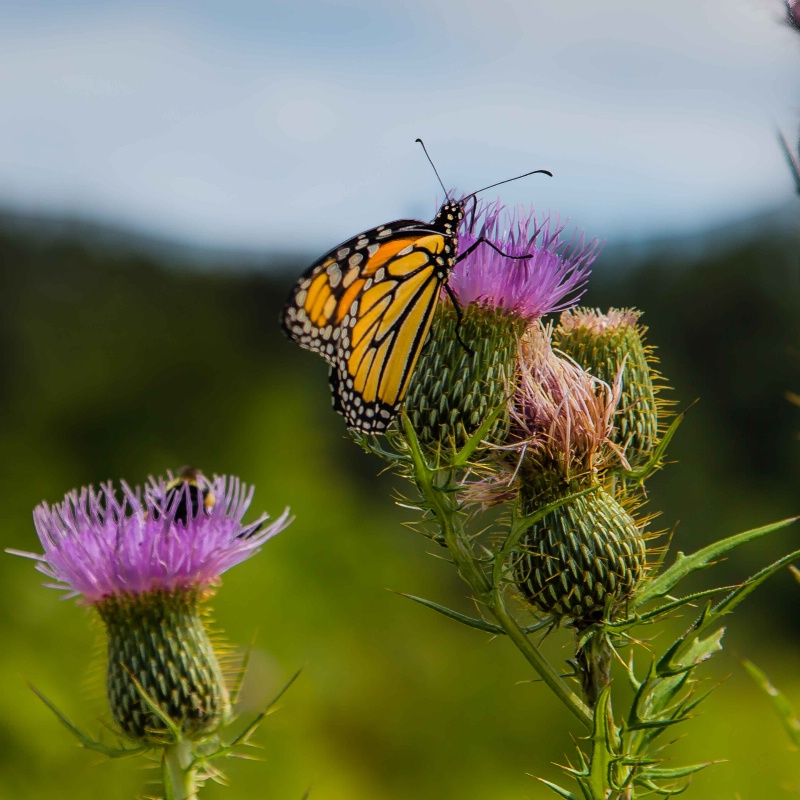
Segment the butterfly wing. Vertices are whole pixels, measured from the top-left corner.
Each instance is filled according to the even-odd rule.
[[[331,366],[330,379],[334,408],[344,416],[349,426],[368,432],[380,432],[388,426],[400,407],[421,349],[425,341],[449,266],[442,257],[448,239],[444,234],[419,221],[399,220],[363,233],[343,243],[314,263],[296,284],[285,307],[283,325],[288,334],[302,346],[322,355]]]

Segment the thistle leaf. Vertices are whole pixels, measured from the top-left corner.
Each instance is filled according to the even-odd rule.
[[[57,718],[79,741],[82,747],[98,752],[110,758],[120,758],[142,753],[151,748],[147,746],[121,747],[113,748],[91,738],[80,729],[51,701],[33,685],[29,684],[29,687],[50,710],[54,713]]]
[[[426,599],[409,594],[399,592],[400,596],[408,598],[445,616],[469,627],[493,634],[501,635],[505,635],[505,631],[499,626],[480,619],[470,617]]]
[[[797,517],[793,517],[772,524],[737,534],[714,543],[688,556],[679,551],[675,563],[639,590],[633,601],[637,608],[651,600],[666,595],[684,578],[690,574],[705,568],[739,546],[756,540],[786,527],[796,521]]]
[[[582,800],[578,796],[555,784],[542,778],[536,777],[540,782],[552,790],[556,794],[566,800]]]
[[[765,673],[748,660],[743,660],[743,665],[753,679],[768,696],[777,714],[787,733],[796,747],[800,747],[800,722],[795,709],[786,696],[772,684]]]

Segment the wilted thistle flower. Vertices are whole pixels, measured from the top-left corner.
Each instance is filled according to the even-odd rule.
[[[647,329],[639,323],[640,312],[634,309],[610,309],[606,312],[589,308],[578,308],[564,311],[553,335],[553,343],[556,348],[572,358],[591,375],[609,384],[621,381],[621,395],[613,427],[609,435],[610,440],[624,452],[625,459],[631,468],[643,466],[648,460],[659,439],[659,410],[663,411],[663,404],[658,398],[660,376],[655,369],[656,360],[651,346],[645,344],[644,337]]]
[[[59,505],[43,503],[34,510],[35,526],[45,553],[17,553],[37,560],[37,569],[54,581],[45,585],[65,591],[96,609],[108,634],[107,692],[113,718],[124,734],[149,745],[173,744],[164,717],[179,730],[183,739],[200,742],[226,722],[230,712],[228,691],[204,621],[203,602],[211,596],[222,572],[255,554],[263,543],[289,525],[288,510],[268,526],[266,514],[248,525],[241,522],[254,492],[236,478],[217,477],[211,482],[196,473],[189,479],[151,479],[144,489],[123,483],[118,491],[110,481],[98,491],[92,487],[71,491]]]
[[[645,548],[642,534],[628,512],[602,485],[604,472],[619,459],[610,441],[614,411],[619,398],[619,386],[612,387],[588,374],[575,364],[553,354],[548,331],[540,326],[528,330],[520,345],[520,381],[512,412],[512,435],[518,457],[517,470],[522,511],[528,514],[582,490],[592,490],[564,503],[531,526],[521,540],[514,567],[517,584],[526,600],[548,613],[573,620],[579,628],[612,613],[633,592],[645,569]]]
[[[464,252],[480,238],[488,239],[500,252],[483,243],[453,269],[448,282],[461,307],[461,324],[450,299],[444,298],[434,319],[429,340],[417,364],[404,405],[421,442],[430,446],[445,444],[458,447],[483,424],[488,416],[506,403],[514,383],[519,338],[535,319],[575,303],[597,254],[598,241],[586,244],[582,236],[563,239],[564,226],[547,218],[538,223],[532,208],[509,211],[498,202],[491,204],[477,203],[472,214],[466,215],[459,233],[459,252]],[[489,437],[502,437],[508,427],[508,414],[499,417]]]

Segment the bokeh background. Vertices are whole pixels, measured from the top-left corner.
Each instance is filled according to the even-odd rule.
[[[290,284],[314,256],[361,229],[398,217],[434,215],[438,185],[413,138],[424,137],[447,184],[465,191],[532,168],[550,167],[555,179],[534,178],[502,188],[504,202],[532,204],[607,242],[584,299],[589,304],[639,306],[681,406],[699,398],[669,452],[674,462],[651,482],[651,504],[679,550],[693,550],[717,537],[799,513],[800,411],[786,396],[800,390],[800,201],[775,137],[777,126],[793,141],[800,122],[800,36],[783,24],[779,0],[467,2],[133,2],[13,0],[0,6],[0,488],[3,500],[2,547],[37,550],[30,509],[79,485],[123,477],[132,483],[187,463],[254,482],[256,510],[293,509],[297,521],[255,558],[228,574],[214,604],[216,619],[235,645],[255,644],[242,710],[254,714],[301,667],[304,672],[256,737],[260,762],[231,762],[231,788],[208,787],[207,798],[347,798],[543,798],[549,796],[530,774],[558,780],[557,763],[573,752],[570,723],[510,644],[458,626],[396,595],[403,590],[469,611],[463,587],[422,538],[402,526],[413,516],[391,502],[397,484],[346,438],[343,422],[330,410],[324,364],[282,338],[276,319]],[[43,587],[30,562],[0,557],[0,798],[132,798],[156,791],[137,761],[107,762],[81,749],[26,686],[30,681],[88,729],[103,727],[101,634],[88,612]],[[800,767],[765,699],[744,675],[738,659],[750,656],[800,704],[800,588],[787,573],[768,584],[731,621],[726,651],[707,671],[721,685],[672,750],[677,763],[725,760],[696,778],[688,796],[715,798],[789,797],[800,782]],[[795,530],[716,566],[717,580],[732,583],[796,544]],[[569,657],[568,636],[547,642],[554,660]]]

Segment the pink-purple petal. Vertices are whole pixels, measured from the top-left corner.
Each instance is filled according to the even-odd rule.
[[[209,485],[217,501],[208,514],[203,509],[183,522],[173,519],[179,502],[172,502],[164,509],[168,481],[151,479],[144,490],[121,483],[121,490],[115,490],[111,483],[104,484],[99,491],[91,487],[68,493],[62,503],[53,506],[43,503],[34,510],[34,523],[44,550],[42,554],[13,551],[37,561],[36,568],[54,582],[46,585],[66,591],[69,598],[82,595],[89,604],[115,594],[202,587],[214,584],[222,573],[256,553],[267,540],[281,531],[291,522],[288,509],[269,524],[267,515],[245,525],[241,520],[252,502],[253,490],[234,478],[216,477]]]
[[[462,306],[474,303],[491,307],[532,320],[549,313],[563,310],[576,303],[580,296],[600,247],[598,240],[588,242],[576,232],[570,239],[562,238],[566,226],[548,216],[538,222],[533,209],[527,210],[521,207],[509,211],[497,201],[493,203],[479,202],[474,213],[468,211],[459,234],[459,253],[465,253],[479,238],[485,238],[502,251],[498,252],[483,243],[454,267],[448,282]],[[531,258],[520,259],[523,255]]]

